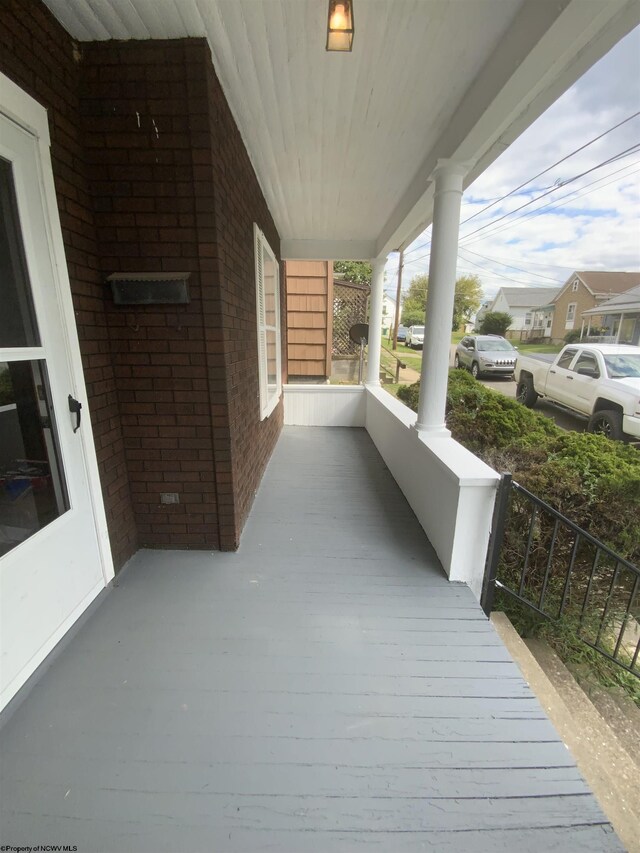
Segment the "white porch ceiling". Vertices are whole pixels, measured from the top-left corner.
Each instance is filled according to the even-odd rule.
[[[406,245],[430,220],[432,200],[429,177],[439,157],[454,157],[471,163],[467,184],[555,99],[639,20],[636,0],[353,0],[356,32],[352,54],[334,54],[325,52],[327,0],[44,0],[70,34],[80,40],[207,37],[213,61],[282,239],[282,256],[329,258],[371,257]]]

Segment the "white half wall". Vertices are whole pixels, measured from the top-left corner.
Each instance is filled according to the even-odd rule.
[[[284,419],[286,425],[315,426],[332,426],[365,427],[366,398],[364,385],[343,386],[300,384],[289,384],[284,386]]]
[[[450,580],[466,582],[479,600],[481,593],[494,504],[499,478],[497,473],[451,437],[423,437],[414,428],[417,415],[381,388],[366,387],[366,428],[432,544]]]

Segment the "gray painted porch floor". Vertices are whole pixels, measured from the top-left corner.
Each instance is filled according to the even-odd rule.
[[[597,851],[622,849],[566,750],[466,586],[448,583],[427,540],[364,430],[286,427],[261,485],[238,553],[140,551],[102,605],[77,634],[0,732],[2,775],[2,842],[16,845],[71,844],[83,851],[275,851],[482,851]]]

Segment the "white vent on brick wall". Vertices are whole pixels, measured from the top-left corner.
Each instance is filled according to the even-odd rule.
[[[281,369],[280,298],[279,269],[278,262],[264,235],[254,222],[254,233],[256,281],[258,351],[259,384],[260,396],[260,411],[261,419],[268,417],[276,407],[282,392]]]

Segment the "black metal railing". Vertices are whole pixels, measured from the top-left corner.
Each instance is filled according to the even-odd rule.
[[[536,496],[512,480],[511,474],[503,474],[496,501],[482,595],[482,605],[487,617],[492,612],[496,591],[502,592],[545,619],[556,620],[562,617],[575,623],[576,637],[628,671],[640,677],[640,569]]]
[[[395,383],[399,383],[399,375],[400,369],[406,368],[406,363],[401,360],[394,352],[382,344],[382,349],[396,361],[395,370],[395,377],[391,370],[387,368],[383,361],[381,364],[381,368],[394,378]]]

